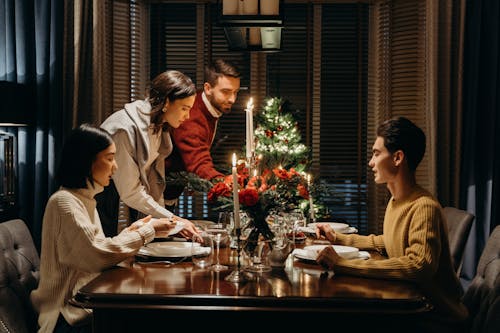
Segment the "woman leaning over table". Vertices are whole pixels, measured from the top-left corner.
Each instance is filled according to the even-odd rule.
[[[103,193],[96,197],[98,204],[98,209],[106,236],[114,236],[117,232],[117,224],[120,198],[129,207],[138,212],[137,218],[141,215],[151,215],[156,218],[165,217],[184,223],[184,229],[179,233],[186,238],[190,238],[197,230],[192,222],[176,216],[165,208],[163,193],[165,189],[165,158],[171,154],[173,149],[170,133],[170,129],[179,127],[183,121],[187,120],[195,99],[196,89],[192,81],[187,75],[175,70],[168,70],[155,77],[152,82],[148,97],[144,100],[139,100],[126,104],[124,108],[110,115],[100,126],[112,136],[117,147],[116,158],[119,168],[113,176],[112,183]]]
[[[111,137],[104,130],[84,124],[73,130],[64,145],[56,178],[61,186],[48,200],[43,218],[40,277],[38,288],[31,293],[31,300],[38,313],[39,332],[91,332],[90,322],[92,310],[71,306],[68,302],[82,286],[94,278],[102,271],[113,266],[127,258],[134,256],[143,245],[153,240],[155,236],[164,236],[176,224],[165,218],[151,220],[150,216],[135,222],[115,237],[105,237],[96,208],[95,195],[108,185],[113,174],[117,169],[115,158],[116,147]]]

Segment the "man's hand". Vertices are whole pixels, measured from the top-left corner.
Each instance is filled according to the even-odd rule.
[[[319,239],[326,239],[332,243],[332,244],[335,243],[336,238],[336,234],[330,224],[326,223],[317,223],[316,226],[316,237]]]
[[[333,269],[336,264],[340,258],[340,257],[337,253],[332,246],[326,246],[318,255],[316,259],[316,263],[317,262],[323,267],[330,270]]]

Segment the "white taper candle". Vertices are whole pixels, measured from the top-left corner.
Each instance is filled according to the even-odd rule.
[[[233,153],[232,162],[232,167],[233,189],[233,202],[234,210],[233,208],[234,220],[234,227],[237,229],[241,228],[240,227],[240,214],[239,199],[238,192],[239,186],[237,173],[236,160],[236,155],[237,154]]]

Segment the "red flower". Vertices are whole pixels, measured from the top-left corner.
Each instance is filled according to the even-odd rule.
[[[279,168],[275,168],[277,169],[273,169],[273,173],[279,178],[283,180],[289,180],[290,178],[289,174],[285,169]]]
[[[304,185],[299,183],[297,186],[297,188],[299,195],[305,199],[309,199],[309,194],[308,190]]]
[[[245,188],[247,189],[240,190],[238,194],[238,196],[240,203],[248,207],[256,205],[259,199],[259,195],[256,189],[254,188]]]
[[[216,202],[218,198],[222,196],[227,197],[231,196],[231,190],[229,186],[223,182],[219,182],[214,185],[209,191],[207,195],[208,201],[211,202]]]

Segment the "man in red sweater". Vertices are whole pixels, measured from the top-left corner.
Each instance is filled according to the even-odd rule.
[[[184,121],[182,125],[172,132],[172,138],[174,145],[174,150],[165,162],[166,174],[173,171],[180,171],[184,170],[196,174],[202,178],[210,180],[217,177],[225,176],[214,168],[210,150],[215,134],[219,118],[224,114],[230,113],[232,106],[235,102],[240,88],[240,73],[233,65],[221,59],[217,59],[205,68],[205,81],[203,90],[197,93],[193,107],[191,108],[189,120]],[[177,186],[167,186],[164,194],[165,200],[176,199],[182,192],[182,188]]]

